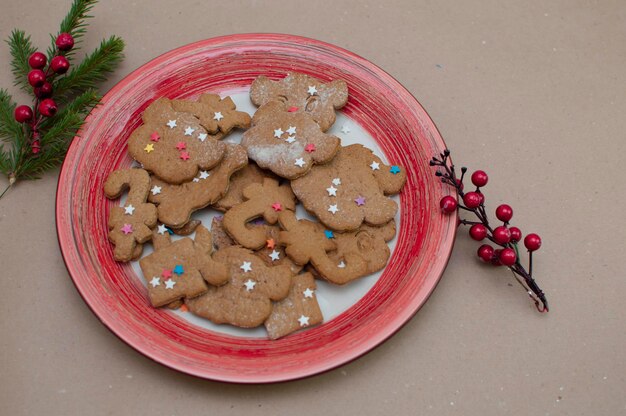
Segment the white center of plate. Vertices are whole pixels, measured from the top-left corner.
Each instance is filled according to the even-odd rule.
[[[328,322],[348,309],[363,297],[373,286],[381,276],[382,270],[368,276],[358,279],[343,286],[334,285],[321,280],[316,280],[317,286],[316,295],[324,318],[324,322]],[[384,163],[389,164],[386,157],[374,139],[359,125],[338,110],[335,123],[327,133],[340,137],[343,146],[359,143],[371,149]],[[189,312],[182,312],[178,310],[169,311],[190,323],[213,331],[235,336],[250,338],[266,338],[267,334],[263,326],[252,329],[244,329],[225,324],[217,325],[204,318],[196,316]],[[235,103],[238,111],[244,111],[253,116],[256,108],[249,99],[249,90],[224,92],[220,93],[221,97],[230,96]],[[215,210],[208,208],[193,213],[192,218],[200,220],[209,229],[214,216],[224,214]],[[224,141],[234,143],[240,143],[243,132],[235,129]],[[138,261],[132,261],[131,266],[142,281],[143,285],[147,287],[147,281],[143,277]],[[298,218],[306,218],[314,220],[299,203],[296,213]],[[142,257],[149,255],[153,250],[151,245],[145,244]],[[388,243],[392,257],[395,250],[396,238]],[[400,209],[396,215],[396,229],[400,230]],[[184,237],[171,235],[173,241]],[[399,197],[394,195],[393,199],[399,204]],[[124,206],[125,196],[120,202]]]

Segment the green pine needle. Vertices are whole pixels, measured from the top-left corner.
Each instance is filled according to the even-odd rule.
[[[24,131],[22,125],[15,120],[14,115],[14,111],[16,106],[11,97],[5,89],[0,89],[0,138],[2,141],[16,145],[20,145],[21,142],[25,141]]]
[[[100,82],[106,80],[106,76],[114,70],[123,58],[124,43],[122,39],[116,36],[112,36],[108,39],[102,41],[99,47],[95,49],[92,53],[86,56],[82,62],[65,76],[57,81],[55,88],[55,97],[60,103],[75,95],[93,88]]]
[[[59,33],[69,33],[74,37],[75,45],[73,49],[64,55],[69,59],[79,49],[78,44],[85,33],[87,25],[86,20],[92,17],[89,13],[98,1],[96,0],[74,0],[67,15],[65,17],[61,23]],[[51,45],[47,51],[48,58],[51,59],[56,53],[56,47],[55,43],[56,39],[56,35],[51,35]]]
[[[29,56],[36,51],[31,42],[30,36],[27,36],[24,31],[14,29],[6,42],[9,46],[12,59],[11,60],[11,68],[14,78],[14,85],[18,86],[26,92],[31,92],[32,88],[28,83],[27,75],[31,69],[28,63]]]

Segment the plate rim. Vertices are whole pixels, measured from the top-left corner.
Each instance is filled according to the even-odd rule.
[[[72,267],[68,264],[59,226],[59,192],[62,184],[61,179],[67,167],[65,158],[59,170],[55,200],[55,224],[57,232],[57,239],[65,267],[77,291],[90,310],[105,327],[124,343],[142,355],[164,366],[180,373],[206,380],[237,384],[258,384],[281,383],[307,378],[325,373],[352,362],[377,348],[401,330],[427,302],[441,280],[450,259],[456,239],[458,214],[450,216],[446,227],[449,247],[445,247],[445,255],[440,262],[442,266],[432,285],[422,298],[419,304],[392,330],[379,337],[373,334],[374,340],[367,347],[355,352],[350,358],[332,361],[296,375],[291,374],[283,376],[279,374],[257,376],[253,379],[202,374],[186,368],[182,368],[140,349],[140,345],[135,345],[115,329],[112,324],[106,321],[97,313],[89,299],[83,292],[71,271]],[[380,71],[395,82],[412,99],[412,103],[425,115],[437,134],[433,139],[442,150],[446,148],[444,139],[431,116],[412,93],[392,75],[369,60],[351,51],[327,42],[307,37],[282,33],[255,32],[226,35],[204,39],[183,45],[158,55],[131,71],[105,93],[99,105],[105,104],[112,95],[124,87],[146,68],[150,68],[171,56],[175,56],[181,52],[200,48],[206,45],[218,45],[228,42],[245,40],[252,41],[263,41],[279,40],[286,43],[313,45],[334,51],[351,58],[355,58]],[[85,118],[85,126],[89,122],[93,115],[93,111]],[[82,135],[82,127],[73,139]],[[75,143],[72,139],[68,152]]]

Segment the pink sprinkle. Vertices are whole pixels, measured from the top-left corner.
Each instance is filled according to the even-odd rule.
[[[305,146],[305,151],[310,153],[315,151],[316,150],[316,146],[314,144],[310,143]]]
[[[183,151],[180,154],[180,158],[186,161],[187,160],[191,157],[189,155],[188,152],[184,151]]]
[[[288,111],[289,112],[297,112],[299,108],[294,106],[293,106],[289,108]]]
[[[272,207],[275,211],[279,212],[277,211],[282,211],[282,206],[281,204],[277,202],[277,203],[272,204]]]
[[[186,143],[184,142],[179,142],[176,146],[176,147],[178,150],[182,150],[186,149]]]
[[[124,224],[121,230],[125,235],[127,235],[133,232],[132,225],[130,224]]]
[[[157,132],[153,132],[150,137],[150,140],[154,142],[158,142],[160,138],[159,134]]]

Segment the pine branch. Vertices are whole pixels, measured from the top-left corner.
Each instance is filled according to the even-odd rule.
[[[41,124],[41,130],[46,132],[42,134],[41,143],[47,152],[46,146],[59,141],[68,142],[73,138],[84,122],[84,118],[99,102],[101,98],[95,89],[91,89],[78,96],[53,117],[46,120]]]
[[[73,55],[75,51],[79,49],[78,44],[85,33],[87,25],[86,20],[87,19],[94,17],[88,14],[96,4],[98,0],[74,0],[68,13],[61,23],[59,33],[70,33],[73,37],[75,41],[75,47],[64,55],[69,59]],[[55,35],[51,35],[51,45],[47,51],[48,58],[50,59],[56,54]]]
[[[27,75],[31,69],[28,63],[29,56],[36,51],[31,42],[30,37],[26,35],[24,31],[14,29],[11,34],[8,40],[6,41],[10,48],[11,60],[11,70],[15,79],[14,80],[14,85],[18,86],[26,92],[30,93],[33,89],[28,83]]]
[[[92,53],[86,56],[82,62],[64,77],[58,80],[55,87],[55,94],[56,98],[59,102],[63,102],[75,95],[96,87],[97,83],[106,80],[106,76],[114,70],[123,58],[124,43],[122,39],[116,36],[112,36],[108,39],[102,41],[99,47],[95,49]]]
[[[16,105],[13,101],[7,90],[3,89],[0,89],[0,140],[7,142],[14,142],[22,130],[22,126],[14,120],[14,112]]]

